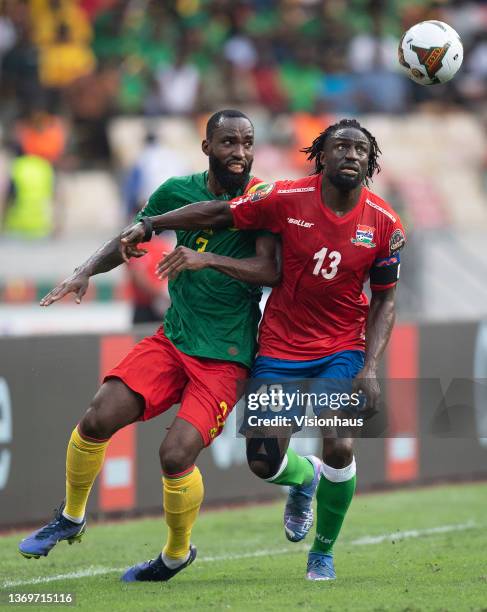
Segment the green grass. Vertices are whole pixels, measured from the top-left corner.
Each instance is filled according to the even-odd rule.
[[[338,579],[334,582],[310,583],[304,580],[307,550],[303,544],[293,545],[284,538],[281,521],[283,503],[202,513],[194,530],[193,539],[199,550],[199,557],[193,565],[167,584],[138,583],[125,585],[119,582],[120,569],[155,555],[164,541],[162,521],[154,519],[90,526],[82,544],[70,546],[63,542],[43,560],[25,560],[15,549],[22,534],[0,537],[0,593],[4,603],[7,592],[75,592],[77,608],[93,611],[208,610],[270,611],[288,609],[345,611],[350,610],[398,611],[435,610],[442,611],[487,610],[487,485],[475,484],[359,496],[354,500],[335,552]],[[437,532],[360,545],[353,542],[359,538],[412,530],[418,531],[444,526],[467,525],[456,530]],[[91,567],[117,570],[90,577],[58,579],[49,583],[4,587],[7,581],[24,581],[85,570]]]

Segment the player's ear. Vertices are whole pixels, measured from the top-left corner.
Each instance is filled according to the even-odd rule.
[[[319,160],[321,165],[324,167],[326,166],[325,158],[325,154],[324,151],[321,151],[319,155]]]
[[[202,142],[201,146],[203,153],[207,156],[209,156],[209,150],[210,144],[208,140],[206,139],[205,138]]]

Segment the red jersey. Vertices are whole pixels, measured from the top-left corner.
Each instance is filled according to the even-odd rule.
[[[403,227],[398,216],[387,203],[364,187],[357,205],[343,217],[338,217],[323,203],[321,195],[322,174],[294,180],[286,180],[261,186],[259,190],[232,200],[231,207],[235,226],[240,229],[267,229],[282,236],[282,284],[274,288],[267,303],[259,334],[259,355],[292,360],[314,360],[345,350],[365,350],[365,327],[369,304],[362,288],[370,273],[372,290],[381,290],[394,286],[398,278],[399,258],[398,252],[405,242]]]

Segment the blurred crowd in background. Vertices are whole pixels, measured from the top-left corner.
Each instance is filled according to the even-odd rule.
[[[394,0],[181,0],[162,2],[155,0],[3,0],[0,27],[0,52],[2,56],[2,94],[22,108],[29,107],[38,97],[44,97],[51,110],[68,110],[75,116],[89,114],[88,106],[119,112],[186,114],[211,110],[223,102],[242,103],[257,102],[272,111],[315,111],[323,108],[343,112],[403,112],[414,104],[437,98],[473,105],[479,102],[480,89],[470,83],[468,78],[487,75],[487,22],[485,3]],[[401,32],[423,19],[440,19],[448,22],[459,31],[467,51],[463,76],[444,90],[417,90],[394,78],[397,74],[396,49]]]
[[[256,124],[258,171],[265,180],[302,175],[311,171],[298,151],[337,118],[347,116],[386,118],[389,123],[371,122],[391,143],[392,124],[412,152],[407,176],[400,177],[401,164],[408,169],[402,149],[395,152],[396,170],[383,172],[379,193],[390,200],[413,226],[447,225],[455,215],[455,203],[442,204],[452,193],[451,185],[444,189],[440,181],[451,172],[452,153],[462,151],[464,172],[462,187],[472,190],[465,197],[472,209],[472,225],[486,189],[487,65],[487,4],[481,0],[0,0],[0,206],[1,225],[5,236],[26,239],[68,236],[66,215],[72,208],[85,209],[85,225],[76,217],[78,228],[92,226],[94,198],[105,217],[112,199],[119,210],[104,226],[108,235],[121,228],[145,202],[151,191],[168,177],[205,169],[206,164],[198,145],[207,116],[219,108],[236,107],[248,112]],[[412,83],[399,69],[396,50],[402,33],[414,23],[430,19],[445,21],[459,32],[465,49],[463,68],[449,84],[424,87]],[[429,167],[427,148],[441,141],[419,117],[449,117],[462,114],[475,119],[463,129],[450,129],[449,157],[437,167]],[[170,127],[186,124],[171,138],[157,127],[159,121]],[[144,128],[135,139],[130,120],[142,120]],[[404,119],[414,113],[414,124],[404,125]],[[415,145],[424,155],[414,162]],[[89,178],[87,173],[95,170],[106,174]],[[64,194],[59,196],[58,183],[64,183]],[[438,150],[431,148],[431,157],[438,157]],[[431,208],[423,209],[426,197]],[[476,183],[483,180],[483,192]]]
[[[106,124],[110,117],[120,114],[193,116],[225,106],[258,105],[271,113],[348,114],[379,113],[399,114],[418,108],[448,109],[456,106],[473,110],[484,108],[487,92],[487,5],[483,2],[402,0],[136,0],[4,0],[0,2],[0,66],[1,120],[8,136],[26,150],[33,150],[55,165],[92,164],[111,159]],[[397,46],[401,34],[415,22],[434,18],[448,22],[460,33],[466,50],[462,73],[447,86],[416,87],[398,71]]]

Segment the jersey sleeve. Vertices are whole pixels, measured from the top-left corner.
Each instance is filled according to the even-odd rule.
[[[138,222],[144,217],[161,215],[174,209],[174,193],[177,181],[173,178],[171,178],[159,186],[152,194],[142,209],[135,215],[134,223]]]
[[[388,224],[383,232],[380,249],[374,262],[369,272],[370,278],[370,286],[372,291],[383,291],[394,287],[398,282],[400,270],[400,252],[406,243],[404,229],[398,216],[393,223]]]
[[[245,230],[250,229],[263,229],[275,233],[279,233],[282,226],[282,211],[279,210],[280,197],[277,192],[277,184],[260,183],[252,187],[242,196],[235,198],[229,202],[235,227]]]

